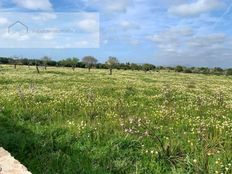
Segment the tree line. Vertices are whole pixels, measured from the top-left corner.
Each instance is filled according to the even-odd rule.
[[[39,66],[43,66],[45,70],[46,70],[48,66],[65,67],[71,67],[73,71],[77,68],[87,68],[90,72],[92,68],[101,69],[109,69],[109,74],[111,75],[113,71],[113,69],[124,70],[140,71],[144,71],[145,73],[155,71],[159,72],[161,70],[173,71],[177,72],[188,73],[205,74],[224,75],[232,75],[232,68],[227,69],[223,69],[219,67],[212,68],[204,67],[188,67],[177,65],[179,66],[172,67],[156,66],[152,64],[144,64],[128,63],[130,62],[124,63],[120,63],[116,57],[109,57],[107,61],[104,63],[98,63],[98,61],[95,57],[91,56],[86,56],[81,59],[75,57],[67,58],[58,61],[52,60],[49,56],[45,56],[40,59],[21,58],[19,57],[13,56],[15,57],[0,57],[0,64],[11,64],[16,69],[17,65],[37,66],[36,67],[36,69],[39,74]]]

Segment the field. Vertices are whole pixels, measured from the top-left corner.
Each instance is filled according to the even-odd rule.
[[[164,71],[147,73],[140,71],[124,71],[114,70],[112,76],[108,75],[108,70],[98,70],[94,69],[90,72],[86,69],[77,69],[73,72],[71,68],[55,68],[49,67],[38,75],[34,67],[18,66],[16,70],[11,66],[3,65],[0,69],[0,144],[19,160],[34,174],[83,174],[91,173],[102,174],[152,174],[171,173],[175,174],[198,173],[218,173],[228,174],[232,173],[232,77],[221,76],[190,74],[184,74]]]

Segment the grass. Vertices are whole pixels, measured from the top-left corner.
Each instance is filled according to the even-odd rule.
[[[73,173],[120,174],[134,174],[171,173],[175,174],[196,173],[221,173],[228,174],[232,172],[232,86],[232,77],[221,76],[189,74],[161,71],[146,74],[138,71],[114,71],[112,76],[108,75],[108,70],[92,70],[89,74],[87,69],[77,69],[73,71],[68,68],[51,68],[38,74],[34,67],[18,66],[17,70],[12,67],[3,65],[0,69],[0,144],[25,165],[33,174],[50,173],[69,174]]]

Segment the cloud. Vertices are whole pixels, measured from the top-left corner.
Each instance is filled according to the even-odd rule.
[[[16,21],[18,20],[24,22],[25,18],[28,20],[24,24],[28,26],[28,31],[22,24],[18,24],[11,27],[10,32],[8,32],[7,27],[9,25],[0,25],[0,48],[58,48],[79,48],[79,46],[82,48],[97,48],[99,45],[99,38],[100,40],[99,31],[99,16],[95,13],[50,13],[46,12],[44,13],[40,12],[34,13],[13,13],[5,13],[1,16],[0,20],[5,23],[5,17],[11,21]],[[77,28],[77,22],[79,26]],[[83,29],[85,32],[81,32]],[[86,32],[87,30],[91,32]],[[46,20],[51,19],[53,20]]]
[[[141,44],[139,40],[134,39],[130,41],[130,44],[136,46],[140,45]]]
[[[25,8],[31,10],[52,10],[52,5],[50,1],[48,0],[13,0],[11,1],[19,7]]]
[[[5,40],[6,40],[10,39],[8,40],[21,41],[25,41],[30,39],[30,36],[26,34],[23,34],[19,32],[12,33],[8,33],[3,31],[0,33],[2,33],[1,38]]]
[[[231,57],[232,55],[232,50],[230,49],[232,45],[232,38],[227,35],[223,33],[210,33],[202,35],[197,34],[197,31],[187,28],[180,27],[178,28],[172,28],[160,33],[148,36],[146,38],[153,42],[157,48],[156,54],[156,58],[162,62],[161,64],[171,65],[175,65],[182,64],[180,65],[203,66],[212,66],[218,65],[222,66],[226,67],[227,66],[226,62],[224,65],[222,61],[232,63]]]
[[[95,32],[99,30],[99,23],[94,19],[84,19],[82,20],[77,23],[77,27],[81,29],[82,31],[87,32]]]
[[[169,13],[179,16],[187,17],[190,16],[197,16],[201,14],[202,13],[210,12],[211,11],[221,9],[225,4],[220,0],[197,0],[197,1],[190,3],[182,4],[175,6],[170,7],[168,10]]]
[[[133,6],[133,0],[113,0],[115,1],[109,0],[89,0],[88,5],[91,6],[96,6],[100,11],[109,12],[126,12],[128,8],[128,7]]]
[[[7,18],[3,17],[0,17],[0,25],[3,25],[8,23],[9,22]]]
[[[138,29],[140,29],[140,26],[137,24],[136,23],[125,20],[124,20],[120,22],[120,26],[125,30]]]
[[[52,20],[57,18],[57,15],[54,13],[40,13],[39,15],[33,16],[32,17],[33,20],[43,21]]]
[[[189,28],[181,27],[183,28],[171,28],[165,31],[158,34],[157,34],[146,36],[146,40],[147,39],[154,42],[158,44],[159,47],[163,48],[167,47],[169,50],[171,46],[172,47],[174,48],[180,44],[182,40],[186,40],[185,39],[194,35],[193,30]]]
[[[226,38],[225,34],[221,33],[214,33],[216,34],[211,34],[206,36],[202,36],[194,37],[188,40],[187,45],[193,49],[193,50],[205,48],[212,48],[224,46],[223,44],[225,43],[226,39]]]

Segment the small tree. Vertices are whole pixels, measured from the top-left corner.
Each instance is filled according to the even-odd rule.
[[[192,73],[192,69],[190,68],[188,68],[186,67],[183,72],[186,73]]]
[[[38,62],[35,62],[36,70],[38,74],[40,73],[39,68]]]
[[[152,70],[156,67],[154,65],[150,64],[143,64],[142,67],[145,73],[147,73],[149,70],[151,73],[151,69]]]
[[[31,65],[32,67],[33,63],[33,60],[29,59],[28,60],[28,67],[29,69]]]
[[[185,69],[181,66],[179,65],[175,67],[175,71],[178,72],[183,72],[184,70]]]
[[[232,68],[230,68],[226,70],[226,74],[227,76],[231,76],[232,74]]]
[[[212,69],[211,72],[212,74],[219,75],[223,75],[224,74],[224,70],[223,69],[219,67],[216,67]]]
[[[83,58],[82,61],[88,69],[90,73],[91,68],[96,65],[97,61],[97,59],[91,56],[87,56]]]
[[[73,71],[74,71],[77,66],[79,62],[79,59],[74,57],[72,58],[68,58],[60,61],[59,64],[60,64],[65,67],[72,67]]]
[[[137,64],[133,63],[130,65],[130,67],[132,71],[136,70],[140,71],[138,70],[141,70],[141,66]]]
[[[49,62],[51,61],[51,58],[47,57],[49,56],[44,56],[41,60],[43,63],[45,71],[46,70]]]
[[[72,58],[70,58],[69,61],[72,67],[73,71],[74,71],[77,66],[79,62],[79,59],[74,57]]]
[[[112,75],[112,71],[114,67],[115,68],[119,63],[119,62],[116,57],[109,57],[109,58],[106,63],[106,64],[108,67],[110,71],[110,75]]]
[[[14,65],[14,69],[16,69],[18,64],[20,64],[20,58],[18,56],[14,56],[10,59],[10,63]]]

